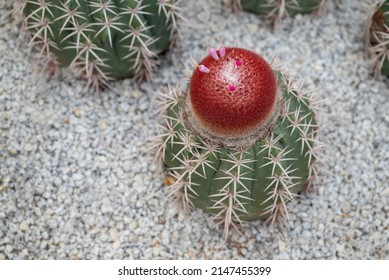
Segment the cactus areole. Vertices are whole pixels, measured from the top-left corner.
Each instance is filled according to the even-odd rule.
[[[249,137],[264,138],[268,133],[278,114],[277,105],[277,80],[274,72],[268,63],[260,56],[248,50],[240,48],[222,48],[217,51],[211,47],[209,53],[195,70],[190,80],[188,101],[189,119],[192,125],[199,133],[219,142],[226,144],[231,140],[235,143],[240,139]]]

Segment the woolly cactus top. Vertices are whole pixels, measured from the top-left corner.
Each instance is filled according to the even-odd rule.
[[[189,111],[195,127],[201,132],[222,139],[235,139],[264,133],[273,122],[274,116],[278,114],[275,109],[277,101],[277,82],[275,74],[269,64],[260,56],[248,50],[240,48],[221,48],[217,50],[210,48],[209,53],[195,70],[190,80],[189,97]]]

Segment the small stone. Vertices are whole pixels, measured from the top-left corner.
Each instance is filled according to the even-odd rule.
[[[78,173],[74,173],[72,176],[73,180],[78,181],[82,180],[84,177],[82,174]]]
[[[278,246],[280,251],[285,251],[286,249],[286,243],[280,240],[278,242]]]
[[[136,90],[132,91],[132,94],[131,94],[133,98],[137,99],[141,97],[139,96],[142,96],[142,92],[138,90]]]
[[[129,172],[131,171],[131,167],[133,164],[133,162],[129,161],[125,161],[122,166],[123,171],[125,172]]]
[[[14,249],[14,247],[12,245],[8,244],[5,246],[4,252],[8,253],[9,255]]]
[[[105,121],[103,120],[99,120],[98,122],[98,126],[101,131],[105,131],[108,127]]]
[[[19,230],[25,232],[23,231],[27,231],[29,227],[27,221],[24,220],[24,221],[20,223],[19,228]]]
[[[274,257],[275,260],[288,260],[290,259],[289,255],[285,252],[281,252],[281,253],[275,256]]]
[[[113,249],[116,250],[120,248],[121,244],[120,240],[117,240],[113,242]]]
[[[247,28],[250,33],[253,34],[257,31],[258,31],[258,25],[257,25],[253,23],[250,23],[246,25]]]
[[[163,244],[168,245],[170,244],[170,236],[168,231],[166,230],[165,229],[162,233],[162,238]]]
[[[149,106],[149,104],[145,102],[141,103],[140,103],[138,107],[139,110],[141,111],[145,111]]]
[[[131,234],[130,237],[130,241],[135,243],[138,242],[139,239],[138,235],[134,234]]]
[[[336,246],[336,251],[339,252],[343,252],[344,250],[344,244],[339,244],[337,245]]]
[[[122,102],[120,105],[121,110],[125,113],[127,113],[129,110],[129,105],[126,103]]]
[[[15,156],[19,153],[18,152],[16,149],[11,149],[10,148],[9,153],[11,156]]]
[[[158,246],[158,241],[154,239],[153,238],[151,245],[151,247],[155,247]]]
[[[100,159],[98,163],[98,165],[101,170],[105,170],[109,167],[109,163],[108,161],[105,157],[101,157],[98,159]]]
[[[44,249],[48,246],[48,242],[45,240],[43,240],[40,244],[40,248],[43,249]]]
[[[387,188],[380,194],[383,196],[389,196],[389,188]]]
[[[24,248],[20,253],[22,257],[23,255],[23,259],[24,258],[28,257],[29,253],[29,252],[27,248]]]
[[[33,151],[34,150],[34,146],[32,144],[28,143],[27,142],[24,146],[24,149],[29,152]]]
[[[80,110],[78,109],[74,109],[73,112],[74,116],[78,118],[82,117],[81,116]]]
[[[135,219],[134,221],[132,221],[130,225],[130,229],[133,230],[137,228],[138,228],[138,223]]]

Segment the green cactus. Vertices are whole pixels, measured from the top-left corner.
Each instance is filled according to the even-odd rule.
[[[230,5],[236,9],[241,8],[248,11],[264,16],[274,24],[283,18],[287,16],[292,16],[299,13],[303,14],[308,13],[316,12],[322,13],[331,8],[336,4],[340,2],[340,0],[230,0]]]
[[[169,188],[169,193],[182,203],[185,209],[198,207],[212,214],[216,222],[224,227],[224,237],[227,238],[229,229],[238,227],[242,222],[260,218],[273,222],[278,220],[286,222],[288,217],[287,202],[295,199],[301,191],[309,187],[316,175],[317,154],[319,146],[317,139],[318,125],[316,119],[316,112],[311,97],[302,93],[302,87],[298,87],[292,78],[285,75],[279,70],[271,68],[264,59],[250,51],[238,48],[221,48],[218,52],[210,48],[210,53],[193,72],[187,93],[183,93],[179,88],[171,88],[167,94],[161,94],[163,124],[159,140],[157,156],[166,166],[170,172],[167,182],[172,184]]]
[[[371,59],[371,67],[373,71],[376,78],[380,78],[382,74],[383,75],[389,76],[389,1],[378,1],[371,9],[371,11],[368,16],[366,27],[365,42],[368,54]]]
[[[140,80],[149,78],[156,63],[157,54],[167,50],[177,29],[177,21],[181,18],[180,9],[177,5],[178,1],[172,0],[37,0],[25,0],[20,3],[19,8],[25,16],[25,26],[32,36],[30,44],[38,44],[41,48],[41,54],[46,54],[45,58],[54,59],[57,65],[64,66],[74,66],[81,70],[81,74],[87,78],[89,87],[98,88],[107,86],[109,80],[116,78],[135,77]]]

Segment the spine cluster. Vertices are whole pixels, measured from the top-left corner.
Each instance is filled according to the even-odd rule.
[[[389,76],[389,1],[384,0],[378,2],[372,7],[368,16],[366,28],[365,33],[365,45],[369,56],[371,60],[371,67],[374,73],[375,78],[380,78],[382,74],[388,76]]]

